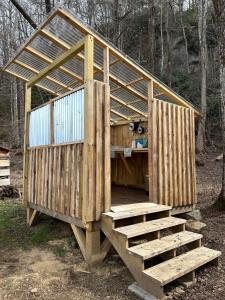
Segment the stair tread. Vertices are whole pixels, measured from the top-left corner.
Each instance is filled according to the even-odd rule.
[[[111,207],[111,211],[116,213],[117,212],[131,211],[140,210],[150,210],[156,208],[158,206],[164,207],[168,210],[173,208],[171,206],[161,205],[155,203],[149,202],[143,202],[141,203],[136,203],[123,205],[119,205],[113,206]]]
[[[128,251],[132,254],[136,255],[141,256],[143,260],[144,260],[148,259],[165,252],[176,248],[187,244],[200,239],[202,238],[202,235],[188,231],[184,231],[177,233],[157,239],[128,248]]]
[[[153,280],[162,286],[179,278],[183,276],[205,264],[220,256],[221,252],[204,247],[200,247],[186,253],[166,261],[148,269],[142,272],[149,276]]]
[[[166,218],[161,218],[156,220],[140,223],[135,224],[114,229],[114,231],[127,237],[128,238],[130,238],[148,233],[154,232],[163,229],[169,228],[178,225],[185,224],[187,220],[183,219],[174,217],[164,217]]]
[[[117,206],[116,211],[106,212],[108,213],[102,213],[103,217],[108,217],[114,220],[117,220],[142,215],[160,212],[167,211],[171,209],[171,207],[170,206],[162,205],[152,203],[148,203],[152,205],[145,205],[140,207],[140,206],[136,208],[132,208],[132,206],[131,206],[128,208],[120,210]],[[117,209],[117,207],[118,208],[118,212]]]

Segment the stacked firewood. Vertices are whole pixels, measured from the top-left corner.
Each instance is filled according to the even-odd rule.
[[[20,198],[20,194],[19,189],[12,185],[8,185],[10,186],[4,186],[0,187],[0,199],[9,198]]]

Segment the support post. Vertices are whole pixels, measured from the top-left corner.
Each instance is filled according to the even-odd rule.
[[[153,110],[154,90],[154,85],[153,80],[149,80],[147,84],[148,92],[148,161],[149,181],[149,201],[152,202],[157,202],[155,191],[156,185],[155,187],[154,178],[154,172],[153,168],[154,158],[153,159],[154,151],[154,143],[153,134],[154,136],[153,127]]]
[[[23,202],[28,206],[28,176],[29,158],[28,148],[29,140],[29,113],[31,109],[31,87],[28,87],[26,83],[25,90],[25,107],[24,126],[24,144],[23,163]]]
[[[83,256],[87,264],[90,271],[92,271],[103,262],[104,259],[111,247],[111,245],[108,239],[106,237],[105,239],[101,244],[101,241],[100,230],[95,231],[91,231],[83,229],[75,225],[71,224],[71,227],[75,236],[77,242],[79,246]]]
[[[82,221],[87,229],[91,224],[87,224],[88,222],[87,210],[88,206],[88,202],[93,204],[93,199],[94,195],[89,193],[89,185],[93,184],[93,180],[92,175],[93,174],[89,173],[94,171],[93,166],[93,153],[94,139],[95,129],[93,125],[94,119],[93,111],[94,111],[93,86],[93,73],[94,51],[94,41],[92,36],[87,35],[85,39],[84,46],[85,55],[84,68],[84,81],[85,85],[84,106],[84,141],[83,158],[82,193]]]
[[[109,49],[110,48],[106,47],[104,49],[104,59],[103,66],[104,78],[104,82],[107,84],[109,84]]]

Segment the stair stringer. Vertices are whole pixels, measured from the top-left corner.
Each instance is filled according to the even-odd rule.
[[[139,286],[145,290],[159,299],[163,299],[165,296],[163,291],[163,287],[162,287],[156,282],[149,277],[146,277],[144,273],[143,274],[144,268],[144,263],[140,256],[138,257],[129,253],[128,248],[128,239],[125,237],[115,232],[114,231],[114,222],[107,218],[103,218],[101,224],[101,228],[104,233],[115,249],[123,261],[130,271]]]

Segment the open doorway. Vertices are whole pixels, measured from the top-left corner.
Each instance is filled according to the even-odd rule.
[[[148,125],[147,122],[135,122],[111,126],[111,207],[145,202],[149,202],[149,193],[148,189],[149,185],[148,160],[148,148],[147,129]]]

